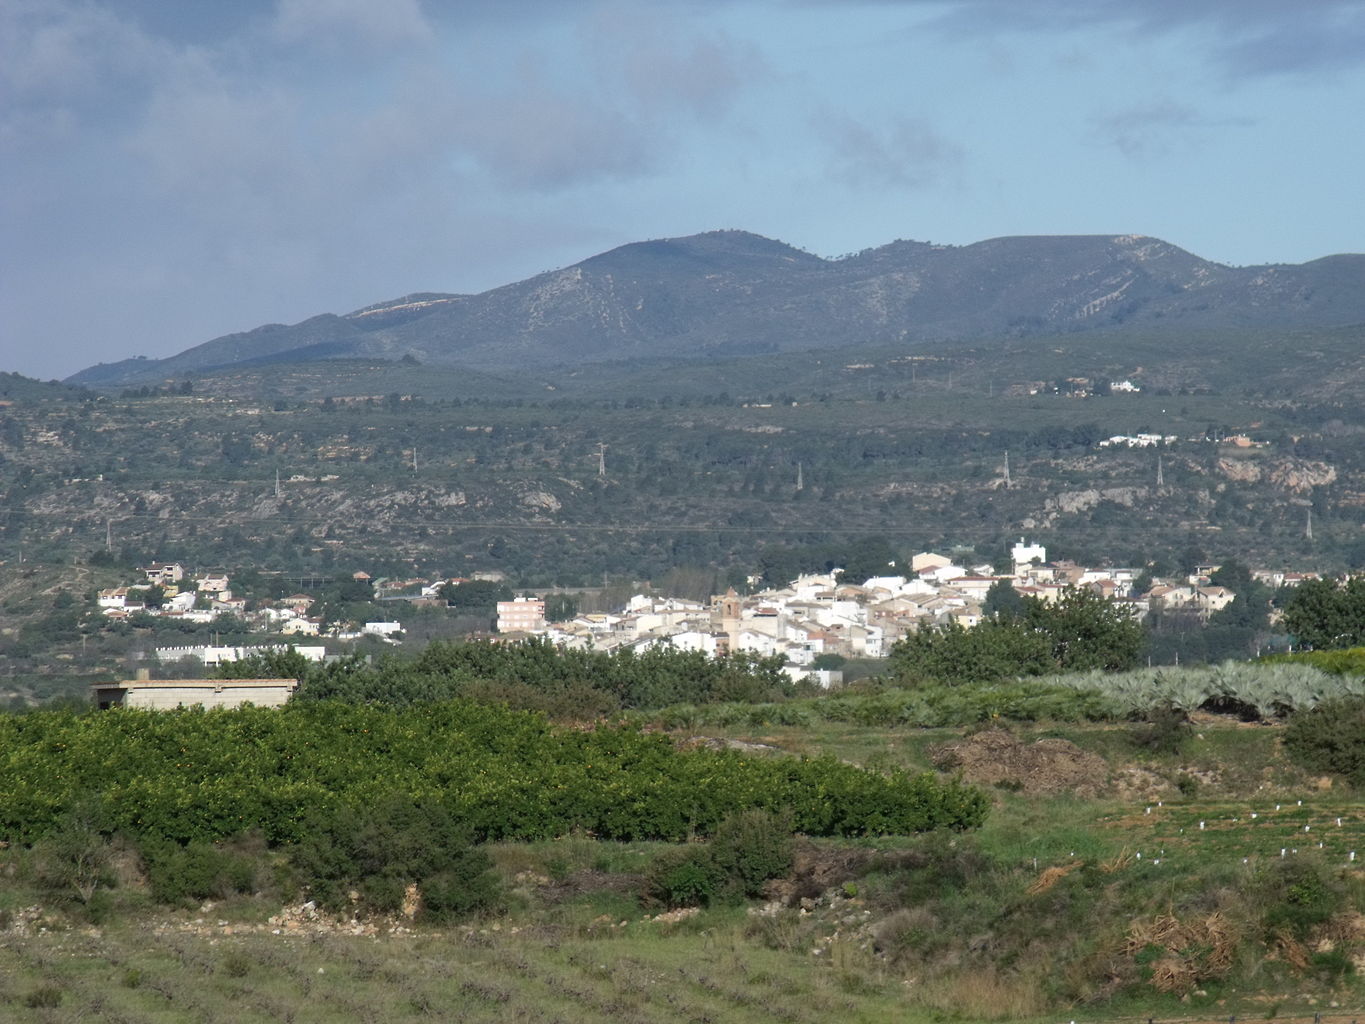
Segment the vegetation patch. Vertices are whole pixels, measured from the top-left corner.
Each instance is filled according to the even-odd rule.
[[[964,779],[974,784],[998,786],[1031,794],[1071,793],[1080,796],[1095,797],[1107,786],[1109,774],[1108,767],[1099,756],[1082,750],[1063,738],[1045,738],[1026,743],[1005,729],[996,728],[975,733],[963,739],[942,744],[931,751],[935,764],[943,770],[960,772]]]

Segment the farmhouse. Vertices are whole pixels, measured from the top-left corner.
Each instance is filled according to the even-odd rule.
[[[263,707],[279,707],[286,703],[298,685],[295,679],[266,678],[262,679],[187,679],[165,680],[136,679],[95,685],[91,687],[94,704],[101,710],[118,707],[165,710],[191,706],[235,708],[247,704]]]
[[[185,577],[184,567],[178,563],[163,563],[155,562],[142,569],[149,584],[165,586],[179,582]]]

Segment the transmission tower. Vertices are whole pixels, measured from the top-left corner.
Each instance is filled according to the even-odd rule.
[[[1010,489],[1012,485],[1009,461],[1009,454],[1007,449],[1004,454],[1004,485],[1006,489]]]
[[[598,443],[598,477],[605,477],[606,473],[605,460],[605,453],[607,446],[602,443]]]

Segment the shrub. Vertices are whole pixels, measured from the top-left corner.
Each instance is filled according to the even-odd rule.
[[[207,842],[195,841],[183,846],[169,842],[145,844],[143,852],[151,894],[156,901],[168,904],[181,904],[213,898],[221,899],[237,894],[249,894],[256,889],[257,860],[248,853]]]
[[[55,830],[34,846],[36,882],[53,896],[76,900],[88,906],[99,890],[111,886],[114,881],[111,870],[111,852],[108,837],[103,831],[96,803],[91,800],[82,800],[58,820]]]
[[[360,811],[316,816],[304,839],[290,850],[291,860],[315,899],[334,910],[346,905],[351,891],[358,892],[364,907],[389,914],[400,910],[408,885],[416,885],[422,896],[422,915],[429,920],[443,920],[494,909],[501,901],[501,888],[486,852],[473,844],[469,832],[448,807],[436,801],[416,801],[399,794],[393,794]]]
[[[1262,923],[1269,938],[1285,933],[1300,941],[1307,939],[1313,928],[1328,921],[1338,909],[1344,906],[1344,889],[1340,881],[1326,866],[1311,858],[1299,858],[1272,864],[1261,878],[1259,903],[1262,908]]]
[[[1130,734],[1133,744],[1139,749],[1161,754],[1175,754],[1180,752],[1192,731],[1186,712],[1168,703],[1156,706],[1147,712],[1145,719],[1134,727]]]
[[[719,869],[726,875],[729,887],[743,897],[760,896],[764,882],[788,874],[793,864],[793,842],[789,821],[762,810],[754,809],[730,815],[717,826],[709,845],[712,858]]]
[[[793,841],[789,819],[762,810],[752,809],[729,815],[718,824],[709,842],[668,851],[657,860],[647,875],[645,895],[648,900],[672,907],[699,906],[726,899],[759,897],[766,881],[788,874],[793,864]]]
[[[60,1006],[63,999],[63,992],[61,988],[53,984],[44,984],[30,991],[24,998],[24,1006],[34,1009],[45,1008],[54,1008]]]
[[[1346,697],[1321,703],[1312,709],[1294,714],[1286,728],[1284,738],[1285,750],[1292,761],[1309,771],[1339,775],[1358,787],[1365,784],[1365,697]]]
[[[225,975],[232,978],[242,978],[250,973],[251,961],[244,953],[238,952],[227,953],[222,962],[222,969]]]
[[[452,860],[451,867],[425,878],[420,885],[422,900],[422,913],[425,919],[435,922],[440,922],[496,912],[503,904],[505,894],[500,880],[493,870],[492,861],[482,848],[470,846]]]
[[[1336,675],[1365,676],[1365,647],[1354,647],[1345,649],[1304,651],[1271,655],[1258,659],[1264,663],[1304,663],[1329,674]]]
[[[648,901],[663,904],[671,908],[705,906],[719,897],[725,887],[726,879],[725,873],[715,861],[709,848],[702,846],[689,846],[668,851],[656,860],[646,876],[645,893]]]
[[[960,788],[925,777],[870,772],[833,759],[755,758],[724,750],[680,749],[664,736],[606,724],[590,731],[554,730],[543,716],[462,702],[391,708],[305,701],[282,709],[187,710],[76,716],[66,712],[0,717],[0,838],[32,841],[50,834],[78,791],[98,793],[106,819],[85,829],[87,837],[115,832],[181,844],[221,841],[254,823],[270,845],[308,844],[319,857],[339,822],[363,808],[369,818],[386,793],[410,805],[407,814],[443,829],[453,822],[480,841],[507,839],[541,840],[580,831],[611,839],[680,839],[709,831],[727,814],[749,807],[789,807],[795,828],[810,835],[880,834],[978,825],[987,805]],[[372,837],[382,859],[414,860],[425,847],[425,840],[403,839],[407,827]],[[347,839],[327,855],[373,856]],[[744,722],[753,708],[726,704]],[[343,877],[313,869],[308,878]],[[378,827],[352,820],[345,828]],[[365,878],[378,871],[362,865]]]

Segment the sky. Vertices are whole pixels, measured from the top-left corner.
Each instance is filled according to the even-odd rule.
[[[632,241],[739,227],[831,258],[903,238],[953,245],[1018,234],[1146,234],[1225,264],[1296,263],[1365,246],[1365,0],[285,0],[0,0],[0,369],[47,379],[132,356],[163,357],[229,332],[341,312],[417,291],[479,293]]]

